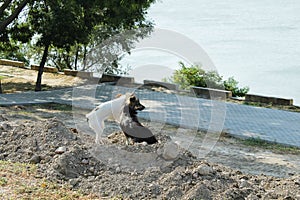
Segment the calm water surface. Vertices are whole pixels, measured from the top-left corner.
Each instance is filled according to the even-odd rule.
[[[296,0],[254,0],[250,1],[244,0],[163,0],[155,3],[149,11],[149,18],[153,20],[158,28],[163,28],[178,32],[188,37],[200,45],[206,52],[214,63],[219,73],[225,77],[233,76],[239,81],[241,86],[249,86],[251,93],[290,98],[294,98],[295,104],[300,105],[300,14],[300,1]],[[177,63],[180,59],[176,58],[169,59],[162,56],[150,56],[153,54],[145,52],[137,52],[126,58],[124,62],[133,66],[144,65],[157,62],[161,65],[169,66],[173,69],[179,66]],[[146,67],[139,71],[153,73],[154,68],[149,70],[149,72]],[[167,75],[168,70],[164,70],[164,75]]]

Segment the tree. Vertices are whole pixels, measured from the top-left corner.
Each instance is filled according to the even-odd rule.
[[[85,53],[84,60],[85,61],[83,66],[84,70],[90,70],[88,69],[96,70],[101,73],[118,74],[122,74],[126,73],[126,69],[119,69],[119,61],[124,57],[126,53],[130,54],[131,49],[135,46],[136,42],[142,39],[150,34],[153,28],[150,24],[145,24],[141,27],[130,30],[118,30],[115,34],[114,32],[110,33],[110,37],[102,37],[107,34],[101,29],[97,30],[93,32],[91,41],[93,41],[88,47],[88,51]]]
[[[3,33],[9,24],[11,24],[18,16],[23,9],[30,1],[31,0],[23,0],[19,2],[18,2],[11,0],[4,0],[0,8],[0,20],[1,18],[0,27],[0,33]],[[10,10],[10,15],[6,14],[8,13],[8,10]],[[15,5],[17,6],[14,6]]]
[[[33,31],[31,30],[26,18],[25,13],[27,12],[22,12],[25,14],[21,17],[19,17],[20,13],[23,9],[30,1],[5,0],[1,5],[0,10],[0,56],[4,58],[15,60],[19,60],[28,63],[25,54],[22,50],[23,50],[25,44],[30,40],[33,35]]]
[[[43,71],[48,55],[50,46],[70,51],[71,47],[77,44],[87,45],[89,43],[92,32],[97,28],[104,30],[108,30],[107,33],[116,32],[127,29],[130,30],[144,25],[146,10],[154,0],[125,1],[123,0],[46,0],[42,1],[36,1],[30,4],[29,19],[33,30],[40,36],[36,45],[44,47],[43,55],[40,64],[35,90],[40,92]],[[110,36],[108,33],[102,39]]]

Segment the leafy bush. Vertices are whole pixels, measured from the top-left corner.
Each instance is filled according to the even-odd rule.
[[[194,65],[190,67],[186,67],[181,61],[179,64],[181,68],[178,70],[176,70],[170,80],[170,81],[179,85],[181,89],[188,89],[192,86],[205,87],[218,88],[222,88],[223,83],[222,82],[222,78],[217,72],[213,71],[211,71],[207,72],[200,67],[196,65]]]
[[[234,77],[229,77],[228,79],[224,81],[225,90],[231,91],[233,96],[235,97],[239,96],[237,97],[242,97],[246,95],[249,91],[249,87],[245,87],[241,88],[238,87],[238,81],[235,80]]]
[[[217,89],[224,89],[232,92],[233,96],[237,96],[241,97],[246,95],[245,94],[249,91],[249,87],[238,88],[238,81],[237,81],[232,77],[228,78],[227,80],[223,81],[223,77],[219,75],[216,71],[207,71],[203,70],[200,66],[194,65],[190,67],[186,67],[183,62],[179,62],[179,64],[181,68],[175,71],[172,77],[170,78],[168,82],[172,82],[173,83],[178,84],[181,89],[188,89],[193,86],[202,87],[207,87]],[[165,78],[164,81],[168,81]]]

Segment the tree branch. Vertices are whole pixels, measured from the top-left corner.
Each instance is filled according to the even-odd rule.
[[[27,4],[31,0],[23,0],[14,11],[11,15],[1,22],[0,23],[0,32],[3,32],[6,28],[14,19],[18,17],[19,14],[22,10]]]
[[[4,16],[4,11],[9,5],[12,1],[13,0],[5,0],[0,8],[0,16]]]

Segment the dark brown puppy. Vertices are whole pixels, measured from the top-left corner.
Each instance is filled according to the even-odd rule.
[[[155,137],[150,130],[142,125],[138,120],[137,115],[137,111],[145,110],[145,106],[142,105],[139,100],[135,95],[130,95],[127,101],[126,102],[122,112],[121,117],[120,125],[122,130],[127,138],[131,138],[135,142],[146,142],[149,144],[153,144],[157,142],[156,138]]]

